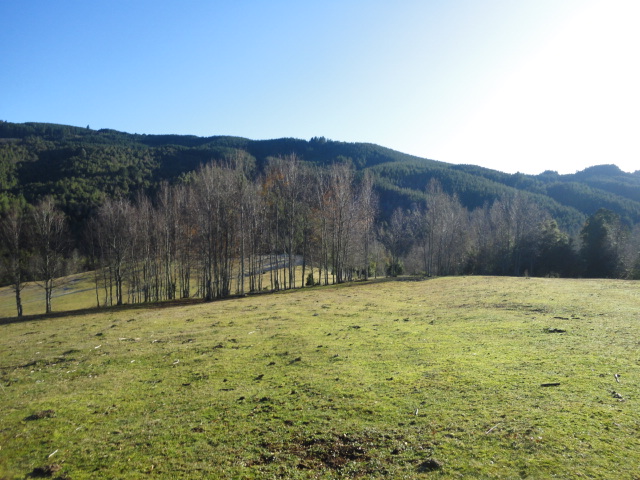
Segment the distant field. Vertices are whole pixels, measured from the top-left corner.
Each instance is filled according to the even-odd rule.
[[[16,322],[7,318],[0,323],[0,479],[43,477],[66,479],[129,478],[565,478],[640,479],[640,284],[626,281],[458,277],[418,281],[384,281],[307,289],[185,306],[134,306]],[[11,301],[11,291],[0,293],[0,318],[15,315]],[[63,310],[63,297],[54,298],[54,311]]]
[[[84,273],[70,276],[63,279],[61,285],[54,290],[52,302],[54,312],[96,307],[96,299],[92,274]],[[24,315],[38,315],[45,313],[44,289],[37,284],[28,282],[21,293]],[[15,293],[10,287],[0,288],[0,318],[16,317]]]

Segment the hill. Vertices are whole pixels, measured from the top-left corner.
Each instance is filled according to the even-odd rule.
[[[186,135],[157,135],[131,134],[108,129],[97,130],[56,124],[0,122],[0,198],[9,195],[22,195],[31,203],[48,194],[52,194],[74,221],[81,222],[108,196],[132,196],[138,191],[153,192],[163,180],[174,183],[206,162],[232,157],[240,152],[254,159],[257,174],[262,171],[269,159],[295,153],[305,161],[320,165],[345,162],[362,171],[368,170],[374,174],[376,189],[380,197],[382,217],[388,217],[398,207],[409,207],[412,203],[423,200],[425,187],[432,178],[438,179],[446,192],[457,194],[465,207],[472,209],[519,192],[548,210],[565,230],[576,233],[587,217],[603,207],[614,211],[629,225],[640,222],[640,171],[632,174],[623,172],[613,165],[596,166],[571,175],[560,175],[555,172],[545,172],[539,175],[509,174],[470,165],[456,165],[412,156],[373,144],[337,142],[320,137],[304,140],[288,138],[256,141],[244,138],[223,136],[201,137]]]

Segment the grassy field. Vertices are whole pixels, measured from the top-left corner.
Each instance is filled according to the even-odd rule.
[[[6,318],[0,326],[0,479],[35,477],[66,479],[124,478],[559,478],[640,479],[640,284],[626,281],[460,277],[417,281],[385,281],[316,288],[209,303],[78,311],[67,315],[16,322]]]
[[[95,289],[92,273],[82,273],[65,277],[59,287],[54,289],[52,303],[54,312],[61,312],[72,310],[95,307],[96,303]],[[22,291],[22,297],[23,311],[26,316],[43,314],[45,310],[45,300],[44,289],[35,283],[27,283]],[[10,288],[0,288],[0,319],[16,316],[15,291]]]

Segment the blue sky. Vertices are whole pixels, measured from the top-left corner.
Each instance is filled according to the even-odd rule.
[[[321,136],[346,142],[371,142],[411,154],[452,163],[469,163],[508,172],[538,173],[550,169],[569,174],[595,164],[614,163],[626,171],[640,170],[640,3],[635,0],[519,0],[381,1],[377,0],[269,1],[55,0],[7,0],[0,3],[0,120],[15,122],[38,121],[152,134],[236,135],[254,139]]]

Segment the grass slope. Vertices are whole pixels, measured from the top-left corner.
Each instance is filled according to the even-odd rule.
[[[182,307],[116,309],[0,324],[0,479],[45,476],[53,478],[321,478],[636,478],[640,459],[640,354],[638,350],[640,294],[637,283],[621,281],[466,277],[413,282],[392,281],[317,288]]]
[[[96,307],[95,285],[93,279],[93,272],[75,274],[61,278],[53,291],[52,306],[55,313]],[[33,281],[25,284],[21,292],[23,311],[25,316],[40,315],[45,313],[45,295],[43,287]],[[9,287],[0,288],[0,321],[17,315],[15,299],[15,291]],[[100,291],[101,297],[104,292]]]

